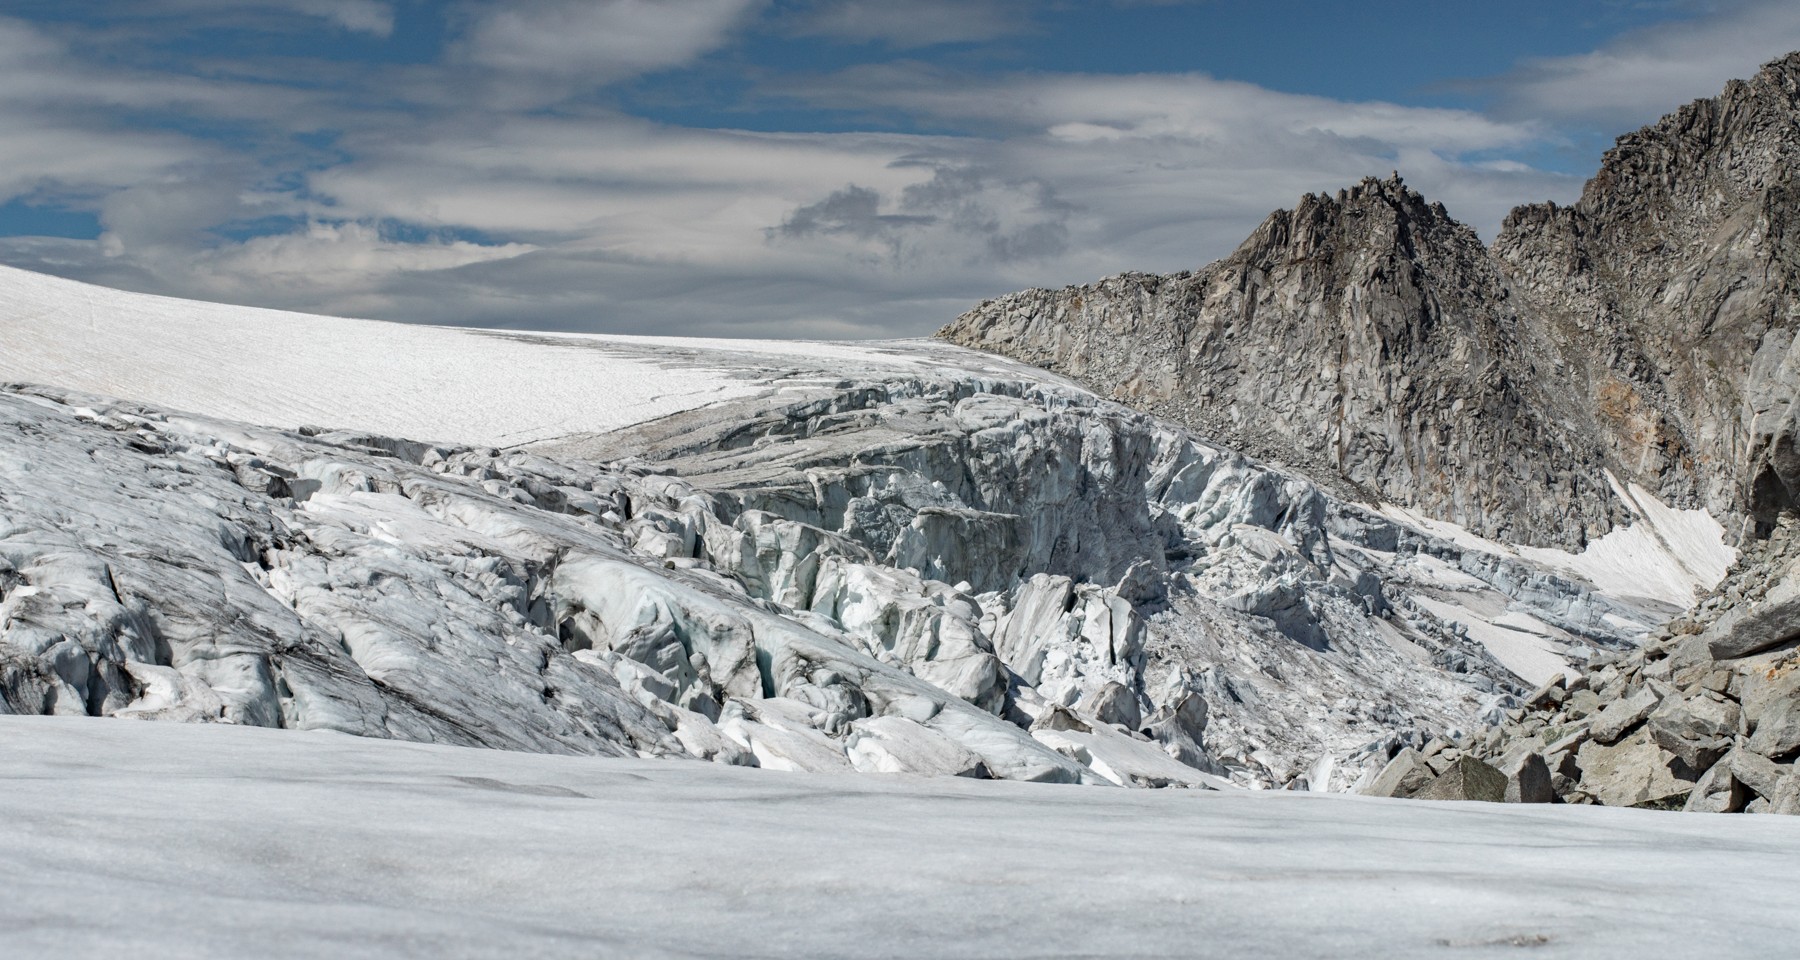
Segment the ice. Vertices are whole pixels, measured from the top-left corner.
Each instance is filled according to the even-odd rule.
[[[46,384],[259,424],[289,428],[309,424],[424,440],[505,446],[615,429],[699,406],[758,393],[784,377],[816,378],[849,364],[916,373],[941,363],[948,352],[963,354],[973,369],[1011,368],[1010,362],[948,346],[895,348],[881,344],[529,333],[356,320],[127,293],[0,265],[0,380]]]
[[[1504,956],[1644,959],[1673,953],[1790,956],[1800,928],[1791,895],[1800,879],[1800,834],[1783,818],[1692,816],[1612,808],[1437,803],[1288,793],[1145,791],[888,776],[783,773],[707,764],[543,756],[247,728],[86,719],[0,717],[0,922],[7,956],[361,958],[392,957],[1370,957]]]
[[[1485,539],[1454,523],[1427,518],[1409,509],[1386,503],[1379,508],[1381,514],[1472,550],[1520,559],[1585,580],[1610,597],[1648,599],[1683,611],[1694,603],[1697,592],[1716,587],[1736,558],[1736,550],[1727,544],[1724,527],[1704,509],[1675,509],[1638,484],[1622,485],[1608,473],[1615,493],[1635,516],[1633,522],[1592,541],[1579,554],[1552,548],[1513,546]]]
[[[1463,625],[1471,637],[1480,643],[1509,670],[1530,684],[1541,684],[1557,674],[1569,675],[1573,670],[1558,646],[1540,633],[1524,631],[1501,623],[1499,618],[1484,618],[1464,607],[1414,594],[1413,600],[1441,619]]]

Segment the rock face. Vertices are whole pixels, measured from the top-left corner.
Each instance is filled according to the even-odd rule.
[[[1800,489],[1792,399],[1800,382],[1794,344],[1800,260],[1794,158],[1800,147],[1800,54],[1620,140],[1574,207],[1530,206],[1513,211],[1491,248],[1399,181],[1373,181],[1275,213],[1232,255],[1197,272],[1166,276],[1124,275],[1084,287],[1030,291],[984,303],[946,327],[938,336],[1061,371],[1110,396],[1192,426],[1208,437],[1337,482],[1352,497],[1404,504],[1496,539],[1575,548],[1631,518],[1623,491],[1633,483],[1674,504],[1705,507],[1720,518],[1751,518],[1764,532]]]

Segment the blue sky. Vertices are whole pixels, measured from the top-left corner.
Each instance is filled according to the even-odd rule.
[[[1511,3],[1182,0],[518,0],[508,3],[408,0],[0,0],[0,262],[149,292],[417,322],[718,335],[858,337],[924,334],[978,300],[1028,286],[1078,283],[1126,270],[1187,270],[1229,252],[1272,208],[1394,169],[1487,237],[1514,203],[1574,197],[1611,139],[1800,45],[1800,5],[1786,0],[1520,0]]]

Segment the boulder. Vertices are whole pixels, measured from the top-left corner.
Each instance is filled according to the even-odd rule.
[[[1732,751],[1718,766],[1728,767],[1736,780],[1759,796],[1769,800],[1774,797],[1781,782],[1794,768],[1788,765],[1779,764],[1751,751],[1739,748]]]
[[[1576,750],[1572,748],[1546,753],[1546,764],[1551,774],[1551,783],[1553,792],[1560,796],[1566,795],[1576,788],[1581,777],[1581,771],[1578,763]]]
[[[1559,705],[1568,697],[1566,676],[1558,672],[1526,697],[1524,703],[1528,708],[1547,708]]]
[[[1564,704],[1563,714],[1573,721],[1590,717],[1602,710],[1604,702],[1597,693],[1590,689],[1583,688],[1571,691]]]
[[[1658,705],[1656,692],[1645,685],[1621,699],[1608,705],[1597,714],[1590,728],[1591,737],[1603,745],[1617,743],[1629,731],[1647,718]]]
[[[1593,739],[1583,745],[1579,753],[1579,762],[1582,773],[1580,789],[1599,803],[1609,806],[1647,806],[1663,808],[1684,804],[1694,785],[1693,781],[1679,778],[1670,766],[1677,759],[1653,743],[1647,730],[1639,730],[1612,746]]]
[[[1128,687],[1116,681],[1108,681],[1103,687],[1086,695],[1077,705],[1077,709],[1103,723],[1115,724],[1130,730],[1139,729],[1142,718],[1136,695]]]
[[[1749,743],[1749,749],[1766,757],[1775,758],[1791,754],[1800,749],[1800,699],[1789,699],[1769,704],[1757,719]]]
[[[1667,697],[1650,715],[1647,726],[1653,740],[1663,749],[1680,758],[1689,770],[1697,772],[1708,769],[1730,749],[1731,739],[1738,729],[1742,711],[1737,703],[1717,694],[1702,692],[1689,698]]]
[[[1783,815],[1800,815],[1800,772],[1791,771],[1780,781],[1775,790],[1775,795],[1769,799],[1769,807],[1768,812]]]
[[[1414,798],[1424,800],[1461,800],[1491,802],[1502,802],[1506,799],[1508,777],[1490,765],[1471,756],[1463,755],[1452,763],[1447,770],[1423,789],[1414,794]]]
[[[1552,785],[1551,771],[1543,756],[1536,753],[1528,753],[1509,769],[1503,771],[1506,775],[1506,783],[1503,800],[1510,803],[1550,803],[1554,801],[1555,795]]]
[[[1750,791],[1734,777],[1726,763],[1718,763],[1705,772],[1695,784],[1683,808],[1686,812],[1736,813],[1742,810],[1751,797]]]
[[[1741,702],[1745,720],[1751,726],[1758,725],[1769,711],[1781,709],[1784,705],[1800,699],[1800,662],[1791,661],[1768,669],[1749,669],[1739,672],[1740,681],[1737,699]]]
[[[1704,637],[1709,651],[1715,659],[1725,660],[1748,656],[1800,638],[1800,578],[1787,578],[1775,585],[1761,601],[1732,609],[1705,631]]]
[[[1417,750],[1406,748],[1397,753],[1382,769],[1371,784],[1364,790],[1365,795],[1380,797],[1408,797],[1431,782],[1434,776]]]

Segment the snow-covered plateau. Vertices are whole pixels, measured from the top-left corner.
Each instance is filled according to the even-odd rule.
[[[259,957],[1236,957],[1530,957],[1789,956],[1800,928],[1791,899],[1800,839],[1787,818],[1697,817],[1597,807],[1461,804],[1283,794],[1111,790],[944,779],[784,773],[627,759],[597,761],[229,727],[0,717],[5,785],[0,796],[0,921],[8,956]]]

